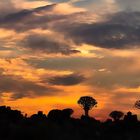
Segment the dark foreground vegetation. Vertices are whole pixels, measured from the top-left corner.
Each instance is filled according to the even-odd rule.
[[[122,112],[116,111],[111,112],[109,116],[113,118],[113,120],[109,119],[108,120],[104,122],[100,122],[100,121],[88,116],[82,115],[80,119],[76,119],[71,117],[73,111],[72,109],[56,110],[51,110],[48,114],[48,115],[43,114],[43,112],[39,111],[38,113],[31,116],[32,117],[27,117],[27,115],[22,115],[21,111],[16,110],[12,110],[10,107],[2,106],[0,108],[0,140],[139,140],[140,138],[140,123],[137,119],[137,116],[132,114],[133,113],[129,112],[125,115],[122,114]],[[123,117],[120,121],[120,119],[123,116]]]

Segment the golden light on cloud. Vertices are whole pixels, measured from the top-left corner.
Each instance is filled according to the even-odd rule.
[[[16,35],[16,33],[12,30],[8,30],[1,28],[0,29],[0,39],[3,39],[11,37]]]
[[[33,1],[19,0],[14,0],[13,2],[16,8],[19,9],[30,9],[42,6],[51,4],[51,2],[45,1]]]
[[[65,14],[63,15],[67,14],[70,14],[80,12],[84,12],[87,10],[83,8],[74,7],[73,5],[66,3],[61,3],[57,5],[56,6],[53,11],[57,13],[58,14],[63,14],[61,15]]]

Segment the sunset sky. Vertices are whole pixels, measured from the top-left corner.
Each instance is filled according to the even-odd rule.
[[[96,99],[98,103],[97,108],[94,108],[90,113],[90,115],[100,119],[105,119],[112,110],[120,110],[124,112],[131,111],[140,115],[140,110],[135,109],[134,106],[135,101],[140,99],[140,0],[56,0],[0,0],[0,105],[7,105],[19,110],[30,115],[40,110],[44,111],[47,114],[49,110],[54,109],[72,108],[75,111],[74,116],[79,118],[83,112],[81,108],[77,105],[77,101],[81,96],[88,95]]]

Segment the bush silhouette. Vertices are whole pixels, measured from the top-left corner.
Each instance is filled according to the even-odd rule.
[[[67,109],[63,109],[62,111],[62,115],[64,119],[70,119],[70,118],[74,111],[72,109],[68,108]]]
[[[124,121],[126,121],[128,123],[133,123],[139,121],[137,119],[137,115],[133,114],[131,113],[133,112],[128,111],[130,112],[126,112],[128,113],[124,116]]]
[[[55,140],[124,140],[134,140],[139,139],[140,135],[139,131],[140,129],[140,123],[137,119],[137,115],[133,114],[134,113],[129,112],[125,115],[124,120],[112,122],[112,120],[108,120],[104,122],[102,122],[93,118],[88,116],[82,115],[81,119],[71,117],[73,111],[71,108],[67,108],[62,110],[57,109],[51,110],[48,114],[48,118],[42,111],[38,111],[38,113],[34,114],[30,117],[24,116],[22,115],[21,111],[16,110],[12,110],[10,107],[2,106],[0,108],[0,140]],[[123,115],[124,114],[120,111],[112,111],[110,116],[116,120],[119,120]]]
[[[53,121],[58,121],[62,120],[62,111],[58,109],[54,109],[50,111],[47,116],[48,118],[49,119]]]
[[[109,115],[110,117],[114,119],[114,121],[116,121],[120,120],[120,117],[121,119],[124,115],[124,113],[120,111],[112,111]]]

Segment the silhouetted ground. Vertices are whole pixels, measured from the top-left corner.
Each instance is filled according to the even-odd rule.
[[[27,116],[23,116],[21,112],[17,110],[13,110],[12,111],[10,107],[2,106],[0,108],[0,140],[139,140],[140,138],[140,122],[138,121],[137,120],[137,116],[131,114],[133,113],[129,112],[125,115],[123,120],[118,120],[114,121],[110,120],[110,119],[105,122],[101,122],[92,118],[84,116],[81,117],[81,119],[77,119],[73,118],[70,117],[74,110],[70,109],[58,110],[51,110],[47,116],[40,111],[36,114],[35,114],[28,118]]]

